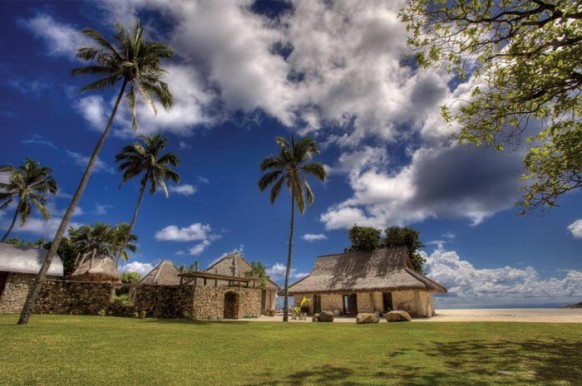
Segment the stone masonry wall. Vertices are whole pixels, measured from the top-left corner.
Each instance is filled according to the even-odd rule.
[[[29,274],[10,273],[7,278],[4,290],[0,299],[0,313],[20,313],[24,304],[29,289],[35,279],[35,275]]]
[[[106,310],[110,304],[114,291],[114,285],[110,283],[72,281],[60,280],[47,280],[42,289],[36,302],[34,312],[37,313],[48,313],[65,314],[69,313],[78,314],[96,314],[102,310]]]
[[[224,316],[225,293],[230,292],[234,292],[238,297],[238,319],[242,318],[246,315],[260,316],[261,308],[261,290],[249,288],[221,287],[201,286],[195,286],[195,292],[193,302],[192,320],[201,320],[222,319]]]
[[[141,285],[136,289],[135,306],[139,311],[146,311],[147,317],[166,318],[179,318],[188,317],[193,315],[193,299],[195,295],[195,286],[163,285]]]

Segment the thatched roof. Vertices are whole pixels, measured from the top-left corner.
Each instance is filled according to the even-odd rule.
[[[143,278],[140,282],[140,284],[153,285],[180,285],[180,277],[178,276],[179,272],[175,265],[169,260],[164,260],[159,264]]]
[[[72,279],[83,281],[116,282],[120,281],[118,271],[113,260],[109,257],[96,257],[91,264],[91,259],[89,259],[83,263],[75,270],[71,276]]]
[[[13,245],[5,243],[0,243],[0,271],[7,272],[34,274],[38,274],[42,265],[44,259],[48,251],[46,249],[36,248],[25,248],[17,247]],[[59,256],[55,255],[52,261],[47,274],[51,276],[63,276],[63,265]]]
[[[244,259],[239,253],[232,253],[226,255],[207,268],[204,272],[220,275],[239,277],[245,278],[245,273],[252,269],[251,265],[247,262]],[[266,284],[266,289],[274,290],[278,290],[279,286],[275,282],[268,280]]]
[[[319,256],[316,261],[311,273],[306,277],[293,284],[289,288],[289,294],[313,293],[318,292],[375,291],[384,290],[388,291],[400,289],[415,289],[443,293],[447,292],[445,288],[425,276],[414,271],[411,266],[406,247],[377,249],[373,251],[359,252]]]

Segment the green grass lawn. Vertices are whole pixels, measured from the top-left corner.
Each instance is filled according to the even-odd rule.
[[[412,385],[436,385],[541,384],[582,385],[582,326],[578,324],[493,323],[387,323],[372,325],[309,323],[258,323],[254,322],[202,323],[171,320],[78,316],[34,315],[28,326],[16,326],[17,315],[0,315],[0,384],[84,384],[185,385],[189,384],[292,385],[310,384],[325,385],[385,384]]]

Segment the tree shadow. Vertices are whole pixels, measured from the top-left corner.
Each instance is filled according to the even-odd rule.
[[[259,375],[267,380],[250,384],[254,386],[296,385],[311,385],[315,384],[320,385],[341,385],[345,386],[356,385],[357,383],[346,381],[347,378],[354,374],[354,370],[342,367],[327,365],[314,368],[313,367],[290,374],[282,378],[278,378],[269,371],[268,371]]]

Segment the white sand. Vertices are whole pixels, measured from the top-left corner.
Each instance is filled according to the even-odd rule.
[[[491,321],[514,322],[563,323],[582,323],[582,309],[538,308],[540,309],[436,309],[436,316],[429,318],[419,318],[413,319],[413,322],[476,322]],[[273,322],[282,321],[282,315],[278,315],[273,317],[262,316],[258,319],[249,319],[250,321],[269,322]],[[355,323],[355,318],[340,317],[334,319],[337,322]],[[299,323],[311,322],[311,317],[308,317],[306,321],[290,320],[290,322]],[[381,318],[381,322],[386,322],[384,318]]]

